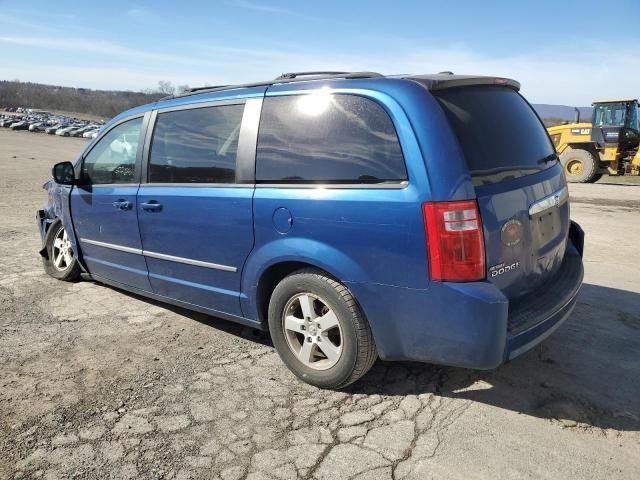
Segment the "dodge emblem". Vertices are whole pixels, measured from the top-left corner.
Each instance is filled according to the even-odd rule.
[[[501,231],[501,239],[503,243],[507,246],[512,247],[520,243],[521,239],[522,231],[522,225],[520,221],[513,219],[508,221],[502,226]],[[559,202],[559,196],[557,200]]]

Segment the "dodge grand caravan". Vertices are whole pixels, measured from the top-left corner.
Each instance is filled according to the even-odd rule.
[[[45,270],[60,280],[74,280],[80,276],[166,302],[269,331],[276,350],[293,373],[305,381],[326,388],[341,388],[363,376],[377,359],[419,361],[490,370],[528,350],[553,332],[571,314],[582,279],[583,231],[570,218],[568,191],[562,169],[542,122],[519,92],[519,83],[505,78],[450,75],[383,76],[375,73],[309,72],[284,75],[271,82],[197,89],[122,113],[108,124],[75,161],[56,164],[48,184],[49,204],[37,213]]]

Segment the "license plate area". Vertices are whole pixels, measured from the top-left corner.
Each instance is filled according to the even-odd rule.
[[[562,224],[560,210],[554,207],[542,212],[538,213],[531,217],[531,226],[535,245],[541,248],[553,241],[562,233]]]
[[[569,195],[568,190],[566,186],[552,194],[545,197],[530,205],[529,210],[532,238],[535,247],[542,248],[560,236],[563,231],[563,219],[565,215],[561,212],[566,209],[566,216],[568,220],[568,202]]]

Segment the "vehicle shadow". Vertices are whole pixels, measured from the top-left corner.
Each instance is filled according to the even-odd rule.
[[[352,393],[399,395],[433,393],[442,397],[478,402],[523,414],[560,422],[566,428],[589,429],[612,429],[624,431],[640,431],[640,308],[640,293],[631,292],[584,283],[576,308],[565,324],[539,346],[493,371],[480,371],[407,362],[378,362],[368,375],[347,390]]]
[[[583,284],[576,308],[566,323],[540,345],[518,358],[492,371],[481,371],[411,362],[386,362],[379,360],[365,377],[345,390],[349,393],[401,396],[431,393],[441,397],[478,402],[523,414],[560,422],[566,428],[589,429],[612,429],[624,431],[640,431],[640,304],[640,294],[591,284]],[[127,292],[122,293],[161,307],[221,331],[267,346],[272,346],[268,332],[261,332],[249,327],[157,301]]]
[[[227,320],[173,305],[105,284],[99,283],[103,287],[115,290],[119,293],[149,304],[160,307],[210,327],[235,336],[244,338],[263,345],[272,347],[273,345],[268,332],[263,331],[244,325]]]
[[[629,181],[629,183],[622,182],[606,181],[600,180],[596,182],[595,181],[594,185],[600,185],[627,187],[638,187],[640,186],[640,182],[635,182]]]

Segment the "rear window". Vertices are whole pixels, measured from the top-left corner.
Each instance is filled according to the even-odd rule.
[[[323,92],[314,94],[274,97],[267,97],[264,101],[259,131],[256,164],[256,181],[264,183],[373,183],[404,181],[407,177],[403,157],[392,121],[382,107],[367,98],[349,95],[333,95]]]
[[[515,91],[509,88],[492,86],[477,86],[439,91],[435,93],[458,139],[465,156],[474,184],[479,185],[489,184],[538,172],[553,165],[556,160],[548,160],[555,152],[545,129],[529,104]]]

